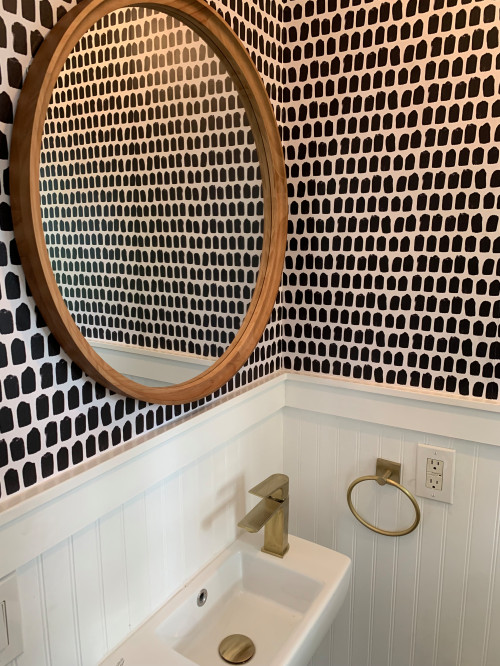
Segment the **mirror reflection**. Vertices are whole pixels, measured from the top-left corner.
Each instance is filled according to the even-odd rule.
[[[101,356],[123,374],[150,385],[169,385],[193,377],[210,365],[234,339],[250,303],[259,268],[263,226],[263,199],[256,148],[248,120],[234,84],[222,61],[195,32],[166,14],[141,7],[131,7],[105,15],[78,41],[61,71],[48,108],[41,147],[40,188],[43,227],[54,274],[66,304],[77,325]]]

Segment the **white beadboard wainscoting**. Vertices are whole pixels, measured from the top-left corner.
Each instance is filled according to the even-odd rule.
[[[0,578],[16,569],[23,621],[24,652],[11,666],[96,666],[99,660],[197,571],[237,537],[237,522],[257,500],[248,494],[248,489],[274,472],[282,470],[282,413],[284,391],[281,377],[193,417],[181,425],[156,434],[137,446],[0,513]]]
[[[498,666],[500,659],[500,583],[499,548],[500,468],[500,422],[498,404],[436,396],[428,392],[414,392],[307,375],[282,374],[184,421],[142,438],[125,450],[50,487],[0,511],[0,578],[16,570],[20,589],[25,651],[11,666],[95,666],[101,657],[160,605],[196,571],[236,538],[238,520],[257,500],[246,491],[272,472],[284,471],[290,475],[290,531],[350,555],[353,560],[352,588],[335,624],[311,664],[315,666]],[[457,449],[454,505],[419,499],[423,521],[415,533],[399,538],[377,536],[357,522],[346,507],[346,486],[359,475],[372,473],[377,456],[403,462],[403,484],[414,491],[416,446],[420,442]],[[394,489],[366,483],[354,493],[358,511],[377,524],[390,529],[410,523],[413,514],[404,497]]]
[[[498,666],[500,662],[500,555],[499,543],[500,477],[500,422],[498,405],[451,399],[433,402],[430,395],[352,385],[345,382],[289,376],[286,386],[284,429],[284,471],[290,476],[291,502],[291,532],[345,553],[353,559],[353,578],[349,595],[331,631],[311,663],[315,666]],[[453,505],[417,498],[423,515],[417,531],[399,538],[377,535],[356,521],[346,505],[346,488],[356,477],[375,473],[376,457],[402,462],[402,483],[414,493],[417,442],[456,449],[455,491]],[[372,523],[391,530],[411,525],[414,515],[410,502],[398,490],[366,481],[353,494],[357,510]]]

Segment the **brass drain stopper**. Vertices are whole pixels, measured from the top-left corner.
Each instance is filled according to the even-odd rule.
[[[252,640],[247,636],[240,634],[234,634],[228,636],[222,640],[219,646],[219,653],[223,660],[231,664],[244,664],[251,660],[255,653],[255,646]]]

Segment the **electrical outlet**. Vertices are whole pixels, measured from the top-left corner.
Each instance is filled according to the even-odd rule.
[[[415,494],[418,496],[449,503],[453,503],[454,479],[455,455],[455,450],[439,447],[435,447],[418,443],[417,450],[416,483]]]
[[[426,488],[435,490],[442,491],[443,487],[443,476],[440,474],[430,473],[428,472],[426,476]]]
[[[438,474],[442,475],[443,473],[444,461],[442,460],[431,458],[427,458],[427,472],[433,474]]]

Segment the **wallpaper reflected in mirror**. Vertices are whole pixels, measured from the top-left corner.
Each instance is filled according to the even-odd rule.
[[[82,37],[68,58],[55,87],[47,113],[42,144],[40,186],[43,225],[51,263],[62,295],[75,321],[89,340],[114,342],[151,349],[184,352],[210,358],[218,357],[232,341],[248,309],[259,269],[263,224],[263,199],[256,148],[244,108],[225,66],[197,34],[171,17],[155,10],[133,7],[106,15]]]

